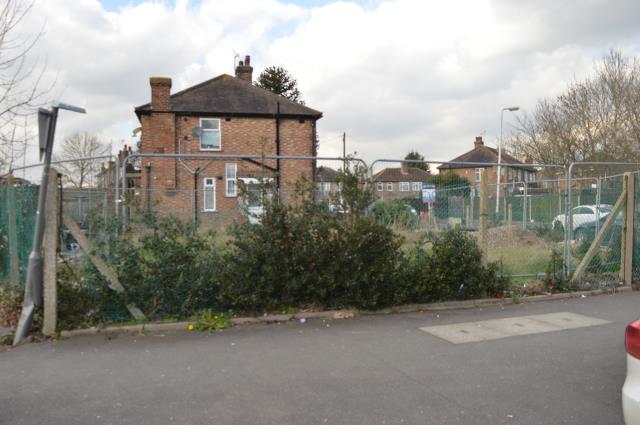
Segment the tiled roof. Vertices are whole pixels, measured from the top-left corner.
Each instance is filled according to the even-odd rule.
[[[401,167],[395,168],[386,168],[380,171],[373,176],[373,181],[378,182],[426,182],[430,175],[430,173],[424,170],[414,167],[408,167],[403,171]]]
[[[176,93],[170,96],[172,111],[177,113],[210,114],[245,116],[276,116],[278,101],[280,104],[280,115],[285,116],[306,117],[318,119],[322,116],[321,112],[292,101],[240,79],[229,75],[224,74]],[[151,112],[151,107],[149,102],[134,109],[138,115]]]
[[[497,149],[489,147],[485,145],[481,145],[451,160],[450,162],[460,162],[483,163],[498,163],[498,153]],[[484,168],[481,166],[458,164],[450,164],[444,163],[437,168],[441,170],[446,169],[475,168]],[[508,154],[503,150],[501,158],[501,163],[506,164],[525,164]],[[518,167],[530,170],[535,170],[535,167]]]
[[[336,182],[337,180],[338,171],[335,170],[329,167],[323,166],[319,166],[316,171],[316,182]]]

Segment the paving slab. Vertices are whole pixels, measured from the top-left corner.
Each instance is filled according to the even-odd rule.
[[[503,338],[567,330],[606,324],[611,323],[608,321],[569,312],[561,312],[547,314],[513,317],[491,320],[460,323],[456,324],[422,327],[421,330],[455,344],[467,343],[499,339]]]

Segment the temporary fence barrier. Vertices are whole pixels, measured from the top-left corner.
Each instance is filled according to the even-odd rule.
[[[314,199],[336,214],[344,213],[340,206],[341,188],[336,176],[341,169],[357,165],[360,169],[361,189],[371,191],[374,201],[366,212],[404,237],[405,245],[418,243],[426,233],[457,227],[481,240],[487,260],[501,262],[503,274],[509,275],[519,284],[542,282],[541,290],[561,290],[577,287],[612,286],[624,281],[625,233],[625,206],[612,210],[625,189],[623,171],[637,170],[636,164],[604,163],[575,163],[568,167],[551,164],[503,164],[503,182],[487,181],[483,198],[476,175],[479,169],[488,173],[499,164],[490,163],[379,159],[368,164],[360,158],[215,154],[143,154],[135,153],[120,162],[116,157],[107,180],[94,176],[86,188],[64,187],[62,191],[62,214],[72,220],[92,238],[92,221],[113,221],[113,233],[126,229],[125,237],[140,238],[146,232],[136,219],[152,216],[173,216],[196,225],[202,231],[215,230],[218,238],[225,240],[225,231],[231,223],[244,221],[259,222],[262,208],[261,196],[270,196],[269,191],[277,190],[280,196],[293,199],[296,191],[292,182],[282,183],[279,189],[273,180],[268,191],[262,192],[261,185],[276,176],[272,169],[266,178],[234,175],[231,187],[225,175],[208,175],[206,167],[183,169],[180,176],[189,182],[167,188],[141,180],[153,177],[153,172],[144,174],[145,158],[226,163],[249,161],[258,168],[266,161],[278,160],[285,166],[302,161],[313,165],[316,174],[308,177],[314,188]],[[404,174],[403,167],[448,165],[438,176],[434,172],[423,178],[413,178],[411,173]],[[17,215],[28,223],[29,191],[15,187],[14,191],[25,212]],[[69,260],[78,255],[78,246],[65,230],[62,249]],[[7,248],[0,251],[4,282],[9,280],[11,257]],[[397,170],[384,172],[375,168],[394,163],[401,165]],[[110,318],[127,317],[128,313],[112,311]],[[580,266],[581,279],[570,279]],[[6,189],[0,195],[0,202],[7,203]],[[633,277],[640,275],[639,268],[634,262]],[[631,256],[636,258],[638,250],[634,242]],[[3,244],[12,238],[2,232]],[[320,179],[318,172],[323,166],[326,175]],[[632,213],[632,231],[638,225]],[[7,220],[7,212],[1,212],[0,220]],[[249,183],[239,188],[242,177]],[[446,173],[452,169],[468,172]],[[486,206],[485,213],[480,212],[483,202]],[[536,173],[524,173],[535,168]],[[483,237],[482,221],[486,226]],[[632,233],[635,242],[638,233]]]

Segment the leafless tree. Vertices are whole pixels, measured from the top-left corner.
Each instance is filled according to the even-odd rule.
[[[33,114],[37,108],[43,104],[44,98],[51,88],[43,88],[41,83],[46,66],[29,61],[30,53],[42,34],[41,32],[26,36],[18,34],[17,29],[31,10],[33,5],[33,1],[13,0],[5,0],[0,3],[0,170],[9,167],[24,154],[26,145],[30,138],[27,117]]]
[[[540,99],[532,113],[521,115],[518,119],[516,130],[512,135],[508,145],[511,151],[521,158],[543,163],[567,164],[578,161],[635,161],[640,159],[640,65],[636,59],[628,59],[620,52],[613,50],[596,64],[594,75],[584,80],[571,83],[565,92],[553,99]]]
[[[58,164],[57,166],[65,175],[65,179],[75,187],[81,189],[87,185],[91,178],[97,174],[104,159],[87,159],[85,158],[108,155],[111,150],[110,145],[103,142],[98,136],[92,134],[86,133],[77,133],[64,139],[61,146],[61,152],[54,158],[59,161],[71,161]]]

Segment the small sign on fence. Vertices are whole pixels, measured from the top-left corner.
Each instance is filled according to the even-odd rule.
[[[434,204],[436,201],[436,191],[435,186],[436,185],[423,183],[422,188],[422,203],[427,204]]]

